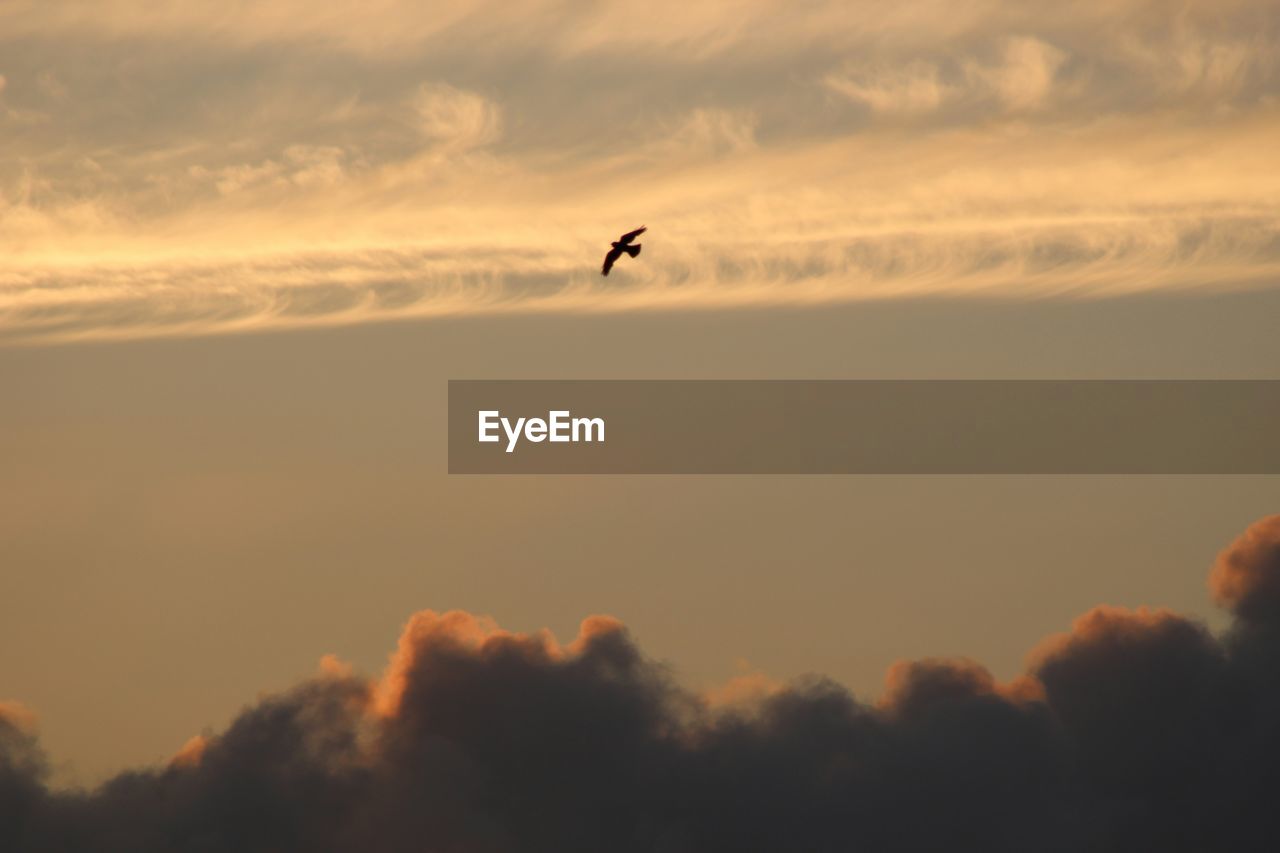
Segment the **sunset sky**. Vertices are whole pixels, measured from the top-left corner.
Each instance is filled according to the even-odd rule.
[[[1274,282],[1280,260],[1275,233],[1280,192],[1277,15],[1269,2],[1077,2],[728,3],[442,2],[233,3],[15,0],[0,8],[0,337],[13,341],[142,336],[359,322],[382,317],[840,303],[924,294],[1093,297],[1133,292],[1254,289]],[[650,257],[603,284],[592,262],[606,236],[649,223]]]
[[[462,609],[519,633],[547,629],[568,649],[584,617],[610,613],[680,682],[698,693],[822,674],[875,702],[896,662],[960,655],[983,663],[1002,684],[1025,674],[1027,654],[1095,605],[1167,607],[1223,630],[1232,614],[1215,606],[1204,579],[1223,548],[1280,504],[1276,477],[449,477],[445,472],[446,380],[474,378],[1280,378],[1280,9],[1265,0],[1040,2],[551,2],[7,0],[0,12],[0,701],[38,730],[54,786],[92,786],[127,768],[161,766],[200,733],[213,738],[264,691],[280,691],[327,666],[378,678],[413,613]],[[609,239],[644,224],[643,255],[599,276]]]

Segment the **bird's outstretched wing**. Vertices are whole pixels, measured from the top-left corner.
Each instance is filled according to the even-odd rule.
[[[615,247],[610,250],[605,256],[602,269],[602,275],[607,276],[616,261],[620,258],[623,253],[623,249]]]
[[[636,237],[643,233],[647,230],[647,226],[643,226],[635,230],[627,233],[620,237],[618,242],[622,244],[628,244]]]

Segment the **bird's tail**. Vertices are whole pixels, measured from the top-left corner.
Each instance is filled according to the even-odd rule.
[[[633,258],[637,257],[640,253],[641,249],[641,244],[635,244],[621,247]]]

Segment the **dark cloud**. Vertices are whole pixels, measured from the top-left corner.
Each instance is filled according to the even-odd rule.
[[[1213,573],[1214,594],[1236,612],[1237,624],[1222,641],[1196,622],[1164,610],[1099,607],[1035,650],[1027,674],[1004,685],[974,661],[933,659],[895,665],[879,704],[862,703],[831,681],[812,679],[720,706],[677,686],[664,668],[644,656],[618,621],[594,616],[567,647],[543,634],[511,634],[466,613],[418,613],[408,624],[385,676],[367,681],[328,659],[320,676],[248,708],[222,734],[194,739],[167,766],[124,773],[91,792],[54,791],[44,784],[44,762],[21,708],[0,706],[0,847],[6,851],[654,851],[830,850],[1129,851],[1273,850],[1280,835],[1273,797],[1280,784],[1280,684],[1260,660],[1276,660],[1280,615],[1274,601],[1280,522],[1261,520],[1224,553]]]
[[[1239,619],[1252,622],[1280,622],[1280,515],[1272,515],[1257,521],[1220,554],[1210,575],[1210,587],[1216,601],[1233,612]]]
[[[46,769],[43,757],[20,708],[0,703],[0,849],[7,850],[17,849],[20,842],[25,836],[26,830],[46,796],[42,783]]]

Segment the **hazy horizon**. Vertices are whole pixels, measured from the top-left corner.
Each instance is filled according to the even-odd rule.
[[[1280,293],[1092,300],[903,300],[841,308],[620,315],[450,318],[332,329],[16,348],[0,352],[0,381],[12,402],[0,415],[11,470],[3,494],[4,563],[2,699],[22,701],[37,714],[59,779],[90,784],[126,767],[164,760],[192,735],[224,725],[257,691],[281,689],[312,670],[322,654],[335,653],[369,676],[380,672],[399,626],[417,609],[470,610],[519,632],[548,628],[567,641],[585,615],[606,611],[627,623],[643,646],[695,688],[715,685],[739,673],[739,661],[778,681],[817,671],[872,697],[895,660],[967,655],[1006,679],[1020,671],[1025,652],[1095,604],[1164,606],[1222,625],[1203,582],[1214,556],[1245,524],[1276,509],[1272,477],[647,477],[451,478],[446,474],[445,389],[449,378],[1277,378],[1280,342],[1271,331]],[[51,678],[69,654],[94,663],[76,678]]]

